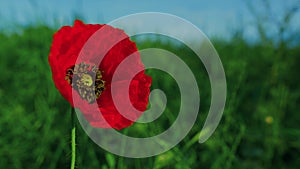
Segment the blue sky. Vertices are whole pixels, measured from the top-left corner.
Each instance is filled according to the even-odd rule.
[[[253,24],[253,17],[249,12],[246,1],[251,2],[256,10],[264,12],[261,6],[260,0],[193,0],[150,0],[146,1],[138,0],[91,0],[87,1],[81,0],[54,0],[50,1],[28,0],[0,0],[0,28],[5,29],[15,27],[15,25],[29,25],[37,22],[44,23],[51,26],[58,27],[65,25],[71,25],[74,19],[75,14],[82,16],[85,23],[106,23],[123,16],[139,12],[160,12],[174,14],[191,22],[194,24],[210,37],[214,36],[223,37],[228,37],[237,29],[242,28],[245,30],[245,34],[250,37],[256,34]],[[279,18],[285,9],[296,4],[300,5],[299,0],[271,0],[271,8],[275,18]],[[299,11],[294,19],[292,29],[300,29],[299,23],[300,19]]]

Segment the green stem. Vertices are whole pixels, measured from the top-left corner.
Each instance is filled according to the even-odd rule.
[[[75,143],[76,134],[75,119],[74,120],[75,113],[74,108],[72,108],[71,113],[72,128],[71,135],[71,169],[75,169],[76,153],[76,141]]]

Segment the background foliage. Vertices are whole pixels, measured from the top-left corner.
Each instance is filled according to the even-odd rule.
[[[257,25],[261,39],[252,44],[244,38],[242,30],[235,33],[230,40],[218,39],[212,39],[213,44],[217,50],[224,65],[228,88],[227,102],[223,117],[216,131],[210,139],[203,144],[198,144],[198,134],[201,129],[210,104],[210,87],[207,74],[202,64],[187,46],[175,44],[172,40],[164,41],[159,38],[153,38],[137,42],[139,49],[150,47],[159,47],[173,52],[182,58],[192,69],[196,76],[201,94],[201,105],[199,115],[196,123],[186,138],[178,145],[169,151],[156,157],[137,159],[123,158],[107,152],[99,147],[84,133],[79,124],[77,142],[78,155],[77,164],[78,168],[118,168],[122,169],[141,168],[175,168],[179,169],[192,168],[211,168],[215,169],[252,168],[258,169],[267,168],[298,168],[300,164],[300,127],[299,123],[300,83],[299,75],[300,53],[299,33],[287,38],[289,22],[282,22],[279,28],[282,32],[282,38],[268,35],[263,23],[259,21]],[[52,169],[69,168],[70,154],[70,110],[69,105],[54,87],[48,62],[48,55],[54,29],[40,25],[28,27],[22,27],[21,31],[9,34],[0,32],[0,54],[1,58],[0,67],[0,105],[1,109],[0,118],[0,168],[15,169],[28,168],[32,169],[47,168]],[[167,107],[163,115],[158,120],[147,125],[136,124],[124,131],[130,135],[145,137],[159,133],[168,128],[176,118],[178,112],[180,99],[178,87],[174,80],[167,74],[155,70],[151,70],[147,73],[153,77],[153,88],[161,88],[166,92],[168,99]]]

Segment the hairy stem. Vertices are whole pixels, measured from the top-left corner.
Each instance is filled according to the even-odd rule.
[[[71,121],[72,125],[71,136],[71,169],[75,169],[76,153],[76,134],[75,119],[74,120],[75,113],[74,108],[72,108],[71,113]]]

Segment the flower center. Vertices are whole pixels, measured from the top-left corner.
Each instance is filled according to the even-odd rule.
[[[86,86],[91,86],[93,84],[93,80],[91,76],[88,74],[83,74],[81,78],[81,82]]]
[[[86,100],[90,103],[94,103],[96,99],[98,99],[105,88],[105,82],[102,78],[102,73],[95,65],[93,66],[88,65],[90,64],[81,63],[74,66],[73,66],[66,71],[66,75],[65,80],[78,92],[82,99]]]

